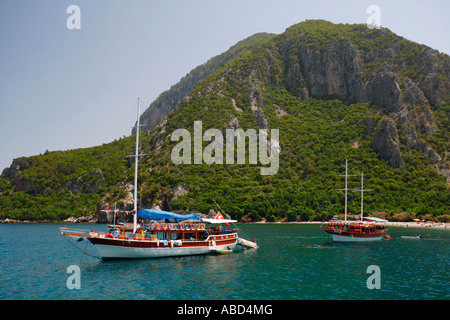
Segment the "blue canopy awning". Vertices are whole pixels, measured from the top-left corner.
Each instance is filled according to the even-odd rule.
[[[200,217],[195,214],[182,215],[166,211],[159,210],[153,209],[141,209],[138,214],[138,218],[148,219],[152,220],[173,219],[178,222],[190,219],[204,221]]]

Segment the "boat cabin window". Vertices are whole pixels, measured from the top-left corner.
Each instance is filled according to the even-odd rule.
[[[184,241],[195,241],[196,239],[196,233],[184,233]]]
[[[183,233],[179,232],[180,233],[176,232],[171,232],[170,235],[170,240],[183,240]]]

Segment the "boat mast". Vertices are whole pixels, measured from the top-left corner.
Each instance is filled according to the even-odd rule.
[[[139,154],[138,153],[139,139],[140,117],[140,97],[138,97],[138,105],[137,116],[136,135],[136,139],[135,160],[135,171],[134,192],[134,207],[133,228],[133,233],[135,233],[137,228],[137,199],[138,191],[137,187],[138,173],[138,158]]]
[[[345,180],[345,221],[347,221],[347,189],[348,191],[347,186],[347,176],[348,178],[347,170],[347,162],[348,162],[346,158],[346,163]]]
[[[364,191],[363,186],[363,172],[361,172],[361,223],[363,220],[363,195]]]
[[[345,221],[347,221],[347,207],[348,209],[347,200],[347,193],[349,189],[348,188],[348,177],[354,175],[348,175],[348,161],[346,158],[346,162],[345,179],[345,188],[343,189],[336,189],[339,190],[344,190],[345,192]],[[338,176],[342,176],[344,175],[340,175]]]
[[[117,202],[115,202],[115,206],[113,219],[114,219],[113,225],[115,226],[116,217],[117,209]]]
[[[360,189],[361,193],[361,221],[363,221],[363,193],[366,192],[371,191],[373,190],[364,190],[363,183],[363,172],[361,172],[361,191]]]

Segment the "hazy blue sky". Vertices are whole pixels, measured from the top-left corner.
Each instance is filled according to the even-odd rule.
[[[370,15],[366,13],[367,6],[374,4],[381,8],[381,25],[406,38],[450,54],[449,18],[450,4],[449,0],[407,1],[374,1],[226,0],[125,0],[0,0],[0,172],[12,162],[13,158],[43,153],[47,150],[62,150],[99,145],[129,134],[136,118],[137,97],[141,96],[145,104],[142,111],[162,92],[168,89],[189,71],[243,39],[257,32],[281,33],[290,26],[308,19],[323,19],[336,23],[365,23]],[[65,24],[70,15],[66,11],[69,5],[78,5],[81,10],[81,30],[69,30]]]

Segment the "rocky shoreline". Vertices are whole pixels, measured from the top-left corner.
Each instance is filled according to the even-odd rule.
[[[27,220],[16,220],[7,218],[3,220],[0,220],[0,224],[15,223],[98,223],[97,219],[95,215],[91,215],[87,216],[83,216],[78,218],[72,217],[70,217],[67,219],[59,221],[55,220],[33,220],[35,221]]]

